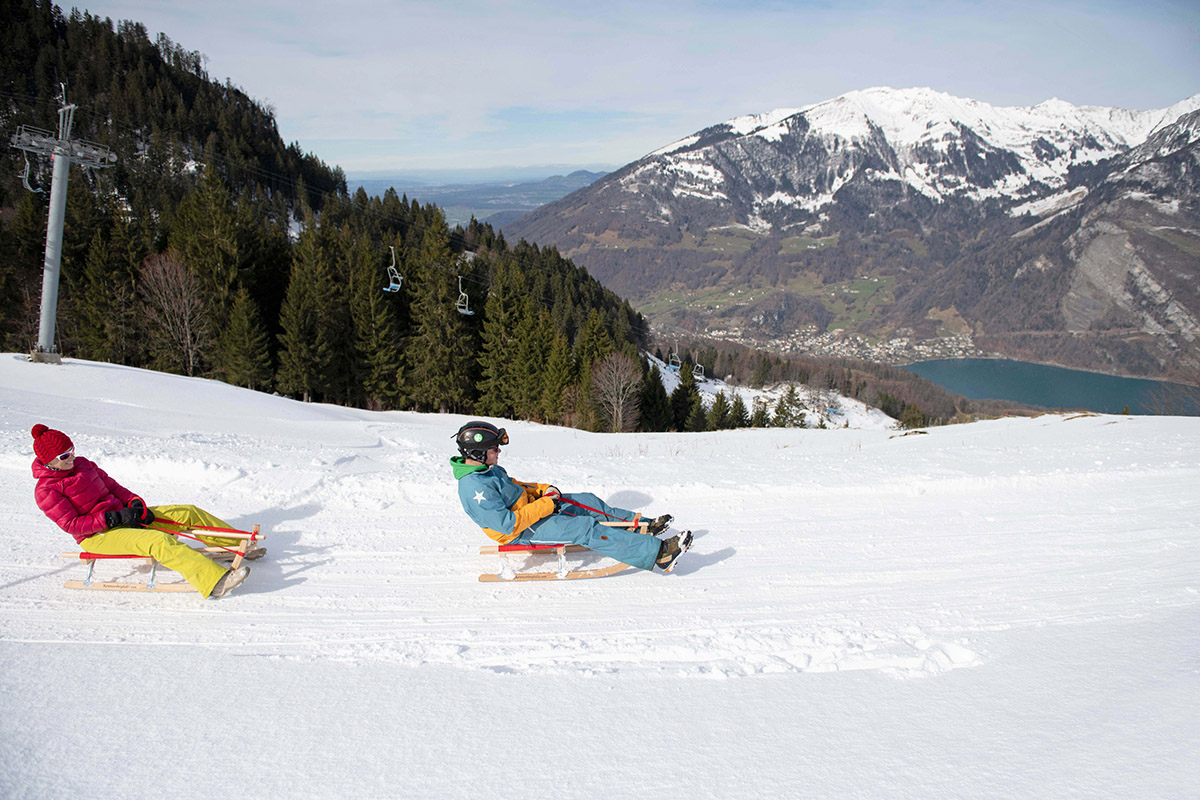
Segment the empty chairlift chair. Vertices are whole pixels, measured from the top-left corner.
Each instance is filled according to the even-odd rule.
[[[473,315],[474,312],[469,308],[469,298],[467,294],[463,289],[462,284],[462,277],[458,276],[458,284],[460,295],[456,306],[458,313],[465,315]]]
[[[387,269],[389,281],[389,285],[384,287],[382,291],[395,293],[400,290],[403,279],[397,268],[394,247],[390,247],[392,258],[392,264]]]

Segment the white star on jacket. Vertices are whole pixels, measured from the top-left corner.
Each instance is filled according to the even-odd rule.
[[[484,499],[484,495],[481,490],[475,493],[474,499],[481,505]]]

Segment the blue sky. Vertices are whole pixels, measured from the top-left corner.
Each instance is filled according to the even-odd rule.
[[[507,167],[615,168],[695,131],[735,116],[819,102],[858,88],[923,86],[1000,106],[1027,106],[1055,97],[1079,105],[1162,108],[1200,92],[1200,4],[1172,0],[1065,2],[836,2],[644,0],[640,2],[542,2],[538,0],[427,2],[345,0],[340,2],[86,0],[79,7],[97,16],[135,20],[206,56],[210,77],[231,81],[274,109],[282,137],[355,176]]]

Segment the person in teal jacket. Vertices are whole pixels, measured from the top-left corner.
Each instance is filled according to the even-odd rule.
[[[610,506],[592,493],[561,494],[553,485],[521,482],[513,479],[498,463],[501,445],[508,445],[507,431],[484,421],[471,421],[462,426],[454,436],[461,455],[451,458],[461,504],[468,515],[489,537],[502,544],[577,544],[632,566],[648,570],[656,567],[665,572],[671,572],[681,555],[691,547],[691,531],[662,540],[656,537],[667,529],[672,517],[665,514],[648,523],[649,536],[621,528],[601,525],[602,521],[635,521],[639,516],[632,511]]]

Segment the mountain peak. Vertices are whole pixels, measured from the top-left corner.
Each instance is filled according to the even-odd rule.
[[[803,116],[814,129],[849,140],[866,138],[874,128],[882,131],[892,145],[903,147],[937,139],[959,127],[966,126],[987,139],[990,132],[999,138],[995,143],[1002,146],[1033,134],[1052,134],[1064,125],[1082,131],[1104,143],[1104,157],[1144,142],[1153,131],[1200,107],[1200,94],[1163,109],[1132,111],[1117,107],[1079,106],[1055,97],[1032,106],[1002,107],[924,87],[897,88],[878,86],[846,93],[835,98],[798,108],[782,108],[760,114],[749,114],[733,118],[719,125],[734,136],[758,135],[771,140],[777,139],[792,117]],[[699,142],[699,133],[654,152],[650,155],[665,155]]]
[[[1193,375],[1200,360],[1200,297],[1195,290],[1194,149],[1200,118],[1180,116],[1200,107],[1200,97],[1151,111],[1074,105],[1057,97],[1027,107],[1002,107],[929,89],[871,87],[805,107],[742,116],[710,126],[615,172],[563,201],[540,209],[505,232],[559,247],[613,288],[661,305],[687,325],[707,315],[714,329],[758,337],[793,336],[801,326],[815,326],[809,339],[843,327],[900,342],[910,336],[982,338],[993,351],[1044,358],[1091,369],[1118,362],[1135,375]],[[703,306],[681,311],[669,294],[678,284],[706,292]]]

